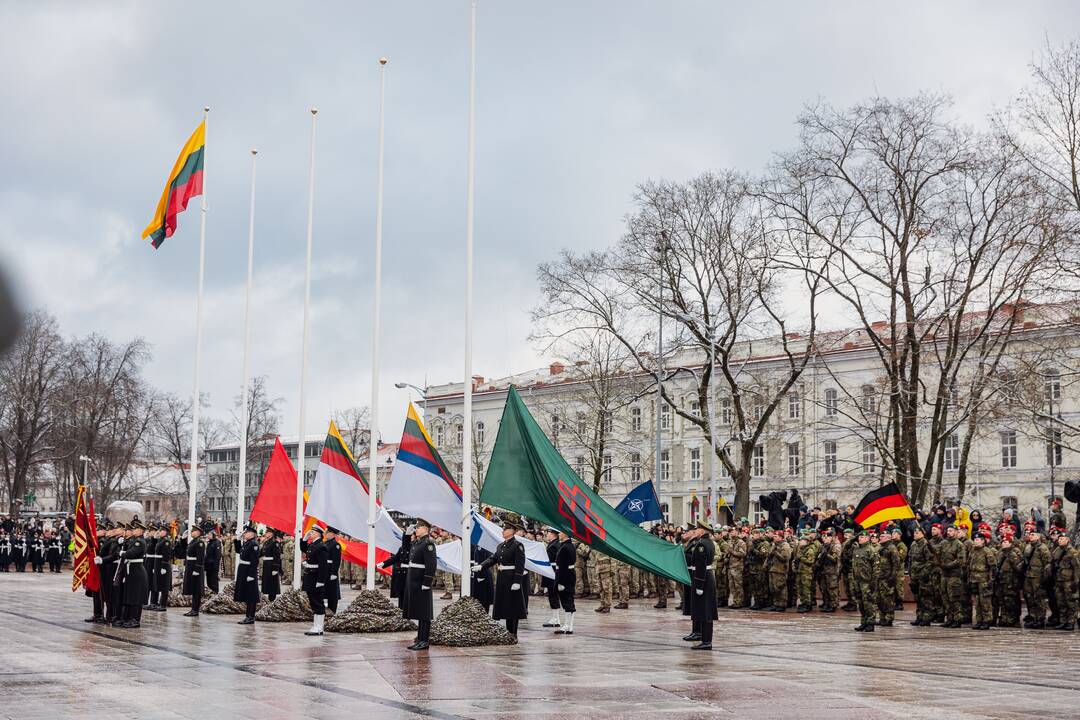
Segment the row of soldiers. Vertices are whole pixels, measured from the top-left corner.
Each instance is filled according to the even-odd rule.
[[[64,547],[61,538],[52,531],[37,530],[24,532],[18,528],[9,533],[0,529],[0,572],[24,572],[29,564],[32,572],[43,573],[47,563],[51,573],[60,573]]]

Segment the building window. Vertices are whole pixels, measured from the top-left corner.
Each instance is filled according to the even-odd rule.
[[[476,428],[475,436],[477,445],[483,445],[485,438],[485,425],[483,421],[478,421],[475,426]]]
[[[1013,496],[1001,496],[1001,505],[1002,509],[1010,508],[1016,510],[1014,509],[1018,509],[1018,501],[1017,497]]]
[[[463,462],[455,462],[455,476],[461,478],[463,471]]]
[[[442,447],[444,443],[444,428],[441,423],[435,426],[435,443],[437,447]]]
[[[838,414],[838,391],[834,388],[825,389],[824,398],[824,402],[825,418],[835,418]]]
[[[630,481],[635,486],[641,482],[641,454],[636,452],[630,454]]]
[[[584,457],[579,455],[575,459],[575,471],[579,478],[583,478],[585,469],[585,461]]]
[[[640,432],[642,428],[642,411],[640,407],[633,407],[631,410],[631,430],[634,432]]]
[[[1046,464],[1049,466],[1061,466],[1063,457],[1062,434],[1061,430],[1055,430],[1047,433],[1046,448]]]
[[[584,412],[578,412],[577,416],[577,420],[578,436],[584,437],[587,433],[587,426],[586,417]]]
[[[670,477],[670,450],[662,450],[660,458],[661,459],[660,468],[660,479],[663,481],[667,481]]]
[[[661,430],[669,430],[671,426],[671,408],[665,401],[661,407]]]
[[[825,475],[836,475],[838,466],[837,459],[837,443],[834,441],[825,441],[823,447],[824,471]]]
[[[948,382],[948,402],[951,407],[958,407],[960,403],[959,388],[957,381],[953,379]]]
[[[863,440],[862,445],[862,469],[864,474],[873,474],[877,472],[876,461],[876,448],[873,442],[869,440]]]
[[[459,447],[463,445],[463,426],[460,422],[454,426],[455,438],[455,447]]]
[[[762,445],[758,445],[753,448],[752,459],[752,465],[751,472],[754,477],[763,477],[765,474],[765,457],[764,448]]]
[[[602,457],[602,481],[606,483],[610,481],[611,477],[612,458],[612,454],[604,454]]]
[[[862,387],[862,407],[866,414],[873,414],[877,412],[877,394],[875,388],[872,386],[867,385]]]
[[[1044,396],[1048,402],[1057,402],[1061,400],[1062,394],[1062,389],[1060,376],[1060,372],[1055,369],[1049,369],[1044,372]]]
[[[960,464],[960,446],[957,434],[952,434],[945,439],[943,455],[944,471],[958,471]]]
[[[689,407],[692,415],[700,417],[700,402],[696,399],[690,400]]]
[[[752,409],[752,417],[754,422],[756,423],[760,422],[764,414],[765,406],[764,399],[759,396],[754,398]]]
[[[801,414],[801,400],[798,392],[790,392],[788,395],[788,411],[789,419],[799,419]]]
[[[732,408],[732,402],[730,398],[726,397],[721,400],[721,422],[725,425],[731,426],[733,417]]]
[[[787,444],[788,476],[799,476],[801,472],[801,465],[800,446],[798,442]]]
[[[613,414],[609,411],[602,412],[602,430],[605,435],[610,435],[613,431]]]
[[[1017,467],[1017,440],[1016,431],[1003,431],[999,433],[1001,446],[1001,468],[1013,468]]]
[[[702,476],[702,465],[701,452],[700,448],[692,448],[690,451],[690,480],[700,480]]]

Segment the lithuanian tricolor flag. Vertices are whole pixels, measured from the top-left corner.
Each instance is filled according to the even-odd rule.
[[[157,248],[174,233],[176,226],[176,216],[186,208],[190,199],[202,195],[206,124],[205,119],[196,129],[182,149],[171,171],[151,222],[142,232],[142,239],[150,238],[153,246]]]
[[[864,528],[868,528],[889,521],[914,518],[915,516],[904,495],[894,481],[866,494],[854,511],[853,518],[858,525]]]

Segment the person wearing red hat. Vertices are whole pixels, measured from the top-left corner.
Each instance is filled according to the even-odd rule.
[[[1055,628],[1065,631],[1070,631],[1074,630],[1077,614],[1077,592],[1080,585],[1080,556],[1072,545],[1068,536],[1064,533],[1060,533],[1057,537],[1053,555],[1053,567],[1055,568],[1054,583],[1059,621]]]
[[[1027,532],[1027,540],[1023,553],[1023,566],[1025,570],[1023,590],[1023,598],[1028,611],[1024,624],[1024,628],[1037,629],[1045,629],[1046,607],[1046,598],[1044,585],[1050,574],[1051,555],[1045,542],[1034,526]]]
[[[967,590],[973,599],[975,614],[972,630],[989,630],[992,617],[992,581],[995,563],[993,552],[986,546],[990,536],[990,529],[980,527],[973,539],[973,546],[968,552],[966,569],[968,586]]]
[[[1015,627],[1019,625],[1020,613],[1021,591],[1023,584],[1023,558],[1021,550],[1014,542],[1013,527],[1007,524],[1002,532],[996,559],[996,571],[994,584],[993,623],[1000,627]]]
[[[958,535],[961,531],[955,526],[950,526],[947,530],[947,537],[938,548],[939,565],[942,575],[943,602],[947,618],[944,628],[961,628],[962,610],[964,593],[963,580],[965,549]]]

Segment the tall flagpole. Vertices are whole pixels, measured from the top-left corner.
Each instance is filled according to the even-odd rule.
[[[205,257],[205,236],[207,207],[207,174],[205,170],[205,153],[201,202],[198,275],[196,313],[196,330],[191,435],[191,441],[188,522],[189,529],[194,526],[195,518],[196,499],[198,487],[198,450],[200,403],[200,371],[202,332],[202,315]],[[210,109],[207,105],[204,109],[204,134],[208,126],[208,113]],[[205,152],[205,135],[204,137],[204,154]]]
[[[248,394],[250,333],[250,302],[253,267],[256,171],[256,158],[258,151],[254,147],[251,151],[251,188],[250,195],[247,269],[245,293],[242,362],[241,406],[240,427],[239,472],[237,510],[237,532],[240,533],[247,519],[245,504],[249,413],[250,403]]]
[[[476,18],[477,0],[472,0],[470,10],[468,136],[466,246],[466,274],[464,340],[465,348],[462,465],[463,469],[461,481],[463,510],[461,540],[462,544],[462,564],[461,597],[470,595],[471,581],[471,572],[464,570],[467,566],[471,567],[471,495],[473,460],[472,455],[472,330],[474,205],[475,181],[475,103],[476,81]]]
[[[298,461],[295,515],[293,566],[293,588],[297,590],[301,587],[301,538],[303,530],[304,485],[306,448],[305,429],[305,389],[307,374],[310,304],[310,292],[315,176],[315,149],[317,108],[311,107],[311,120],[308,208],[307,220],[303,318],[301,371],[299,401],[299,434],[297,454]]]
[[[379,357],[383,207],[385,69],[389,58],[381,57],[378,62],[380,79],[377,182],[375,241],[373,321],[371,400],[370,412],[368,494],[368,530],[366,584],[367,590],[374,590],[375,584],[377,497],[379,401],[379,378],[380,374]]]

